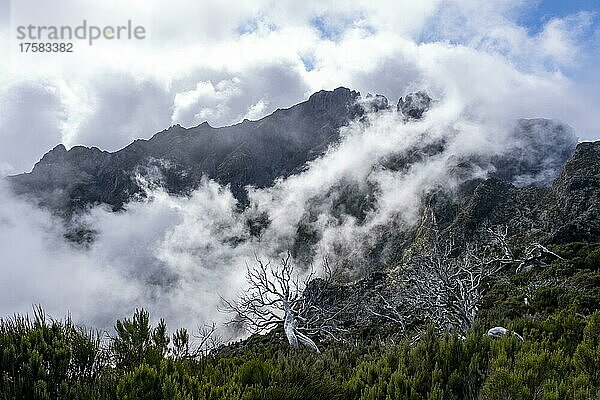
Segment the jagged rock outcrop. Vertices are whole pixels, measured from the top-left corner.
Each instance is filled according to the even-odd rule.
[[[326,287],[327,301],[350,301],[360,305],[340,315],[340,320],[354,335],[361,333],[367,336],[380,335],[394,335],[399,326],[388,303],[402,304],[403,289],[401,277],[412,254],[423,252],[423,237],[432,229],[438,229],[441,237],[452,240],[458,255],[467,243],[483,248],[490,243],[490,238],[485,236],[486,227],[506,227],[508,242],[517,257],[523,256],[525,250],[533,243],[551,247],[575,242],[596,243],[600,241],[600,141],[591,143],[579,143],[573,156],[568,160],[551,186],[526,186],[520,187],[496,177],[465,182],[462,193],[451,195],[441,192],[432,193],[423,200],[423,222],[409,231],[395,237],[390,233],[381,239],[380,246],[387,246],[394,255],[386,258],[379,268],[372,269],[360,279]],[[518,263],[509,268],[518,271]],[[412,323],[419,324],[418,315]]]
[[[60,144],[43,156],[30,173],[9,177],[15,193],[31,196],[41,204],[66,217],[95,204],[106,203],[116,210],[144,191],[134,176],[140,175],[149,180],[157,180],[170,193],[185,194],[196,188],[204,175],[229,186],[243,207],[246,197],[245,186],[268,187],[278,177],[285,177],[300,171],[307,162],[316,158],[339,139],[339,129],[353,119],[362,118],[366,113],[389,110],[389,102],[381,95],[361,97],[360,93],[346,88],[339,88],[332,91],[319,91],[304,102],[287,109],[281,109],[257,121],[245,121],[228,127],[214,128],[207,123],[187,129],[177,125],[158,133],[148,140],[137,140],[113,154],[96,148],[76,146],[68,150]],[[455,193],[436,193],[431,203],[443,228],[453,229],[462,234],[473,233],[482,222],[505,223],[516,215],[520,216],[518,225],[514,220],[511,227],[515,237],[533,232],[529,227],[533,224],[544,239],[558,241],[577,236],[577,232],[586,232],[587,237],[595,237],[598,227],[590,218],[597,214],[593,200],[597,194],[595,169],[578,159],[598,157],[594,144],[582,144],[556,184],[550,189],[543,187],[553,180],[574,150],[576,139],[568,127],[549,119],[518,120],[513,136],[518,139],[513,149],[489,158],[456,160],[455,174],[470,176],[468,169],[476,167],[490,171],[491,180],[466,180]],[[340,194],[333,204],[332,216],[340,210],[362,220],[372,205],[373,193],[363,193],[355,187],[344,188],[342,181],[336,189]],[[414,148],[404,153],[381,161],[386,169],[399,171],[445,150],[445,143],[441,141]],[[403,245],[397,243],[410,243],[410,233],[403,232],[390,235],[373,252],[374,262],[381,263],[401,257]],[[400,99],[397,108],[408,119],[420,119],[434,103],[425,92],[417,92]],[[298,239],[293,247],[310,254],[310,224],[298,228]],[[551,218],[561,219],[567,214],[569,223],[551,229]]]
[[[420,119],[425,112],[429,109],[432,103],[432,98],[426,93],[422,91],[418,91],[407,95],[403,98],[401,97],[398,102],[397,107],[397,111],[402,112],[406,120],[413,119]]]
[[[134,195],[142,191],[133,177],[138,173],[161,177],[161,184],[171,193],[185,194],[196,187],[204,174],[223,184],[229,184],[235,197],[243,203],[246,197],[245,186],[267,187],[278,177],[284,177],[296,172],[307,162],[319,156],[338,138],[339,128],[355,117],[360,110],[355,106],[360,93],[344,88],[339,88],[332,91],[321,91],[314,94],[306,101],[287,109],[280,109],[268,116],[256,121],[247,120],[229,127],[215,128],[206,123],[187,129],[177,125],[158,133],[148,140],[137,140],[119,151],[111,153],[94,148],[76,146],[67,151],[61,144],[49,152],[36,164],[31,172],[8,178],[15,192],[33,196],[44,206],[67,216],[90,205],[104,203],[118,210]]]
[[[600,141],[580,143],[574,155],[566,164],[563,170],[550,189],[555,200],[552,216],[558,223],[558,229],[554,230],[552,240],[558,243],[566,243],[574,241],[591,242],[600,241]]]
[[[566,243],[576,241],[592,242],[600,240],[600,206],[598,205],[600,197],[600,142],[578,144],[575,153],[566,163],[559,175],[550,187],[528,186],[518,187],[511,183],[497,178],[490,178],[479,183],[471,195],[464,199],[450,228],[467,235],[476,231],[485,223],[493,225],[507,225],[514,241],[533,240],[548,243]]]
[[[547,119],[538,118],[534,119],[519,119],[515,127],[512,144],[503,155],[493,157],[491,161],[496,169],[495,176],[505,181],[511,182],[518,186],[526,186],[532,184],[545,186],[550,185],[560,172],[568,159],[573,155],[577,142],[577,138],[571,128],[561,123]]]

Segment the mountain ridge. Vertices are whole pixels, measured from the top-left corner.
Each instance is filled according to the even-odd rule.
[[[270,186],[279,177],[285,178],[301,171],[305,164],[321,156],[329,147],[340,139],[339,129],[354,120],[362,120],[366,113],[392,108],[387,99],[380,95],[362,97],[360,93],[343,87],[330,91],[322,90],[313,94],[305,101],[288,108],[280,109],[256,121],[246,120],[229,126],[214,128],[206,121],[194,127],[185,128],[177,124],[154,134],[150,139],[137,139],[120,150],[109,152],[95,147],[75,146],[68,150],[61,143],[48,152],[36,163],[31,172],[7,177],[16,194],[31,196],[41,205],[66,218],[97,204],[107,204],[114,210],[119,210],[136,195],[144,196],[144,191],[134,177],[154,169],[166,191],[173,194],[188,194],[198,186],[205,175],[223,185],[229,185],[234,196],[243,208],[247,203],[246,185],[262,188]],[[575,149],[575,139],[567,128],[550,120],[541,119],[522,120],[516,124],[526,145],[513,149],[514,154],[482,162],[493,165],[497,171],[492,173],[508,181],[524,173],[524,185],[536,173],[551,171],[550,176],[542,177],[548,185],[558,170]],[[405,120],[420,119],[434,102],[425,92],[416,92],[400,98],[395,108],[404,115]],[[553,141],[561,142],[554,148],[545,143],[541,135],[553,134]],[[536,148],[537,153],[523,154],[524,147]],[[410,162],[410,158],[397,161],[403,163]],[[435,147],[427,151],[439,151]]]
[[[141,194],[141,189],[131,178],[137,168],[145,166],[145,161],[162,159],[168,161],[174,169],[164,165],[157,165],[165,177],[164,187],[171,193],[186,193],[198,184],[202,176],[206,175],[222,184],[230,184],[232,192],[242,202],[246,201],[244,187],[249,184],[262,188],[280,176],[288,176],[304,164],[322,154],[330,144],[338,138],[340,128],[359,113],[361,109],[352,107],[359,93],[345,88],[338,88],[331,92],[323,91],[314,94],[306,101],[286,109],[279,109],[272,114],[256,121],[246,120],[230,126],[213,128],[206,122],[190,129],[176,125],[155,134],[149,139],[139,139],[115,152],[103,151],[95,147],[75,146],[68,150],[62,144],[56,146],[42,157],[31,172],[8,177],[16,194],[31,194],[38,199],[41,205],[68,216],[91,204],[106,203],[117,211],[135,194]]]

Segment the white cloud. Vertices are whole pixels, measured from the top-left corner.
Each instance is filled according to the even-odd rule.
[[[130,203],[127,212],[113,213],[101,207],[96,208],[80,222],[95,229],[98,236],[92,247],[88,249],[64,242],[64,227],[60,220],[24,201],[13,197],[4,184],[0,188],[0,252],[5,270],[0,287],[0,315],[29,312],[33,304],[42,304],[51,315],[58,317],[69,311],[75,320],[108,330],[116,318],[130,315],[138,307],[145,307],[156,317],[164,316],[171,326],[186,326],[191,329],[208,321],[222,322],[229,317],[217,311],[221,296],[234,297],[244,282],[244,264],[255,251],[261,252],[259,244],[233,246],[234,239],[247,237],[245,222],[235,211],[236,204],[230,192],[207,180],[190,198],[171,197],[159,189],[149,191],[150,200]]]
[[[33,304],[43,304],[53,316],[60,317],[70,310],[78,321],[94,323],[107,328],[114,322],[115,311],[126,309],[129,304],[136,299],[139,289],[134,282],[127,282],[120,277],[116,271],[98,260],[93,261],[83,252],[74,248],[63,240],[60,223],[48,214],[27,203],[12,197],[3,183],[0,187],[0,254],[2,254],[3,278],[0,284],[0,314],[9,315],[15,312],[29,312]]]
[[[0,93],[0,162],[6,165],[9,173],[13,173],[30,170],[34,163],[39,160],[39,156],[62,140],[62,129],[67,119],[66,110],[61,100],[60,91],[58,87],[47,81],[21,81],[7,84]]]
[[[344,130],[345,141],[311,164],[306,172],[277,183],[274,188],[252,191],[253,210],[266,210],[273,220],[261,243],[251,240],[232,247],[236,237],[246,237],[243,217],[234,212],[234,201],[229,192],[208,181],[189,199],[169,196],[155,189],[151,201],[128,204],[128,212],[115,214],[94,208],[87,221],[99,231],[98,241],[88,250],[75,249],[63,242],[58,222],[45,213],[0,191],[0,255],[11,266],[8,277],[2,290],[1,312],[26,311],[32,302],[42,301],[54,314],[70,309],[75,315],[103,325],[143,304],[177,324],[224,317],[214,312],[219,295],[231,295],[243,285],[240,272],[255,250],[273,253],[288,245],[310,202],[319,210],[316,222],[324,251],[342,243],[349,249],[359,236],[369,243],[380,224],[396,215],[402,223],[414,222],[416,204],[423,191],[440,184],[453,184],[446,171],[453,155],[500,151],[510,140],[510,126],[517,117],[553,117],[571,124],[583,139],[600,138],[596,111],[600,105],[599,91],[590,89],[590,82],[599,82],[597,48],[590,49],[589,31],[594,15],[585,13],[549,20],[538,34],[517,23],[520,13],[530,5],[520,1],[419,1],[359,2],[235,1],[97,1],[54,0],[41,3],[27,0],[14,2],[11,31],[0,28],[0,50],[8,54],[0,66],[0,170],[2,174],[28,170],[41,155],[57,143],[94,145],[112,151],[139,137],[146,138],[172,124],[195,125],[206,120],[216,126],[259,118],[281,107],[290,107],[315,91],[340,86],[387,96],[392,104],[407,91],[424,88],[440,101],[431,116],[420,122],[403,126],[395,113],[384,113],[367,129],[357,125]],[[13,25],[23,23],[79,24],[83,18],[95,24],[120,24],[129,19],[146,27],[149,36],[143,41],[102,42],[89,46],[77,42],[74,54],[18,54]],[[350,181],[360,186],[375,185],[381,190],[365,223],[358,223],[352,216],[332,217],[330,207],[339,184]],[[422,142],[444,137],[450,143],[447,152],[402,174],[378,169],[376,161]],[[577,65],[588,65],[585,71],[577,70]]]
[[[253,120],[257,120],[265,116],[268,113],[266,113],[268,102],[262,99],[260,99],[260,100],[249,108],[248,111],[244,117],[246,119]]]
[[[547,23],[537,39],[542,54],[554,60],[561,65],[569,65],[576,64],[578,53],[582,50],[578,44],[578,38],[584,30],[590,27],[592,16],[589,12],[581,12],[561,19],[555,17]]]
[[[312,91],[344,85],[366,92],[382,92],[395,101],[406,89],[433,84],[426,75],[434,72],[440,91],[454,86],[454,76],[443,69],[460,70],[460,78],[471,81],[475,91],[486,86],[488,77],[510,92],[513,79],[538,81],[537,87],[562,86],[553,105],[520,104],[521,112],[564,118],[579,131],[590,132],[593,128],[581,112],[569,109],[578,94],[568,83],[577,83],[562,70],[577,65],[579,57],[587,56],[578,39],[588,34],[593,14],[584,12],[548,21],[540,33],[531,34],[517,23],[520,12],[532,6],[516,0],[489,2],[471,0],[460,3],[434,0],[418,2],[396,1],[375,3],[364,1],[341,5],[331,1],[299,5],[292,1],[260,1],[237,3],[209,1],[197,3],[180,0],[171,4],[157,2],[76,2],[69,0],[46,2],[43,7],[29,0],[13,4],[13,25],[29,23],[79,24],[83,19],[99,24],[119,24],[125,22],[114,17],[114,10],[147,28],[148,36],[146,40],[105,42],[90,46],[78,44],[75,54],[35,55],[18,53],[15,40],[2,43],[12,49],[5,79],[11,82],[43,80],[61,88],[63,98],[69,92],[77,95],[68,102],[77,105],[62,128],[64,141],[68,144],[98,145],[110,149],[121,147],[132,137],[148,137],[171,123],[196,124],[206,119],[214,125],[230,124],[242,119],[259,100],[269,105],[264,112],[288,106],[301,100]],[[319,31],[319,23],[338,33],[334,41]],[[591,110],[598,105],[598,97],[576,106]],[[441,70],[435,71],[419,58],[434,59]],[[536,93],[532,85],[529,97],[540,99],[548,93]],[[31,58],[44,58],[43,68]],[[16,152],[29,152],[25,146],[19,146]],[[488,97],[504,98],[488,90]],[[115,119],[106,118],[106,113],[118,115]],[[440,57],[447,57],[447,62],[440,66]],[[201,91],[212,86],[214,94]],[[166,122],[165,113],[169,113],[172,121]],[[277,71],[272,77],[263,71]],[[560,108],[566,109],[558,115],[553,114]]]
[[[241,95],[239,87],[240,79],[235,77],[230,80],[223,80],[214,85],[209,81],[197,83],[196,88],[189,91],[177,93],[174,102],[175,107],[173,112],[172,121],[176,121],[186,125],[196,125],[206,120],[217,121],[217,125],[223,125],[222,120],[230,115],[231,111],[226,103],[231,97]]]

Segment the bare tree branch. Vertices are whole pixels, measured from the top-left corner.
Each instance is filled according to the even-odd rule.
[[[323,285],[309,285],[312,281],[320,280],[325,284],[330,284],[336,273],[330,266],[327,259],[323,258],[323,278],[318,277],[312,268],[305,274],[301,276],[295,267],[289,250],[280,260],[277,266],[273,267],[271,261],[265,262],[255,255],[255,264],[247,267],[246,277],[248,284],[248,289],[235,301],[223,299],[226,312],[235,314],[234,320],[229,323],[241,323],[251,333],[266,333],[277,327],[282,326],[290,345],[296,348],[302,345],[314,351],[319,352],[317,345],[306,335],[326,335],[338,341],[337,334],[344,331],[336,324],[336,317],[342,312],[342,308],[330,309],[324,306]]]
[[[404,329],[407,324],[416,320],[432,323],[439,331],[456,330],[463,333],[471,327],[478,313],[483,296],[490,283],[491,279],[509,266],[517,265],[516,272],[538,265],[543,267],[547,258],[558,259],[562,258],[538,243],[527,247],[522,258],[516,258],[508,243],[508,231],[505,226],[484,229],[489,240],[482,245],[468,244],[461,251],[456,247],[452,238],[442,239],[438,230],[434,228],[427,231],[429,239],[420,252],[415,251],[408,262],[402,284],[404,289],[395,301],[381,297],[381,310],[370,310],[372,314],[396,322]]]

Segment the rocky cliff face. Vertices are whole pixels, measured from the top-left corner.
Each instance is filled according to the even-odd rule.
[[[137,140],[121,150],[111,153],[92,148],[77,146],[67,151],[62,144],[51,150],[36,164],[31,173],[9,177],[15,193],[33,195],[44,206],[67,216],[92,204],[105,203],[117,210],[134,195],[142,191],[134,176],[138,174],[161,177],[163,186],[171,193],[184,194],[196,187],[203,174],[223,184],[229,184],[235,196],[243,203],[245,199],[244,186],[249,185],[260,187],[269,186],[275,178],[292,174],[308,161],[317,157],[332,143],[338,139],[339,129],[365,110],[355,104],[360,93],[344,88],[339,88],[333,91],[322,91],[314,94],[305,102],[287,109],[281,109],[258,121],[244,121],[236,125],[215,129],[206,123],[187,129],[177,125],[156,134],[149,140]]]
[[[461,210],[456,213],[447,229],[469,234],[476,231],[485,223],[492,225],[507,225],[515,242],[526,239],[549,243],[566,243],[578,241],[593,242],[600,240],[600,210],[598,205],[600,198],[600,142],[593,143],[580,143],[572,157],[566,162],[559,175],[550,186],[518,186],[497,178],[491,178],[477,183],[471,195],[465,197],[456,207]],[[439,219],[446,220],[452,219],[444,215],[445,209],[439,208],[438,213]]]
[[[268,187],[279,177],[286,177],[300,171],[308,161],[314,160],[339,139],[339,129],[353,120],[362,119],[366,113],[391,109],[387,99],[381,95],[361,97],[360,93],[344,88],[339,88],[332,91],[321,91],[314,94],[306,101],[290,108],[278,110],[272,114],[257,121],[245,121],[228,127],[213,128],[207,122],[189,129],[176,125],[156,134],[150,140],[137,140],[121,150],[111,153],[94,148],[76,146],[68,150],[60,144],[43,156],[30,173],[8,177],[15,193],[33,197],[42,205],[67,218],[91,205],[105,203],[117,211],[135,195],[145,194],[136,176],[141,176],[148,180],[157,180],[170,193],[185,194],[196,188],[204,175],[222,184],[228,184],[242,207],[246,201],[245,186]],[[566,126],[547,120],[520,120],[515,129],[520,140],[510,152],[484,160],[464,160],[463,164],[477,164],[495,171],[491,174],[503,181],[525,186],[532,182],[550,184],[574,150],[576,139]],[[408,120],[421,118],[434,101],[424,92],[417,92],[400,99],[396,108]],[[385,160],[385,167],[394,170],[402,169],[426,156],[432,156],[443,150],[445,144],[440,143],[413,150],[397,158]]]
[[[594,142],[580,143],[574,155],[566,164],[560,175],[551,187],[551,199],[555,200],[552,216],[560,227],[553,231],[553,241],[561,243],[566,243],[574,241],[592,242],[600,240],[600,142]]]
[[[389,233],[379,239],[380,247],[387,248],[387,256],[378,268],[372,269],[359,280],[329,285],[323,289],[326,305],[332,307],[346,302],[360,305],[341,313],[339,319],[350,332],[370,337],[398,334],[399,324],[394,321],[395,311],[407,306],[403,297],[406,273],[412,256],[427,250],[426,237],[434,230],[445,240],[452,240],[454,251],[449,257],[456,257],[464,251],[467,244],[483,250],[492,242],[484,230],[488,227],[506,229],[508,245],[517,257],[524,257],[525,252],[536,242],[553,249],[566,258],[558,260],[558,272],[547,265],[539,265],[519,274],[515,264],[502,271],[488,283],[494,288],[480,307],[485,318],[497,319],[499,315],[514,317],[515,309],[506,308],[515,301],[505,291],[520,292],[538,302],[545,295],[550,296],[550,302],[557,302],[556,294],[549,289],[553,284],[585,299],[583,287],[596,288],[596,281],[573,286],[570,278],[581,272],[566,261],[573,249],[594,248],[600,241],[600,141],[590,143],[581,143],[550,186],[519,186],[496,177],[466,182],[459,193],[451,196],[443,192],[430,193],[423,203],[421,223],[411,230],[396,234]],[[517,307],[523,313],[527,313],[529,305],[521,300]],[[411,321],[417,326],[423,322],[417,319]],[[588,256],[590,265],[595,262]]]

